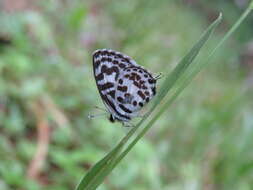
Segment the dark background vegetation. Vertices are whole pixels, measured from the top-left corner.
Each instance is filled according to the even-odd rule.
[[[221,37],[231,26],[247,6],[248,0],[198,0],[128,0],[124,1],[114,0],[103,1],[93,0],[77,0],[73,1],[61,0],[36,1],[28,0],[0,0],[0,190],[32,190],[36,189],[59,190],[73,189],[85,172],[111,149],[127,131],[120,123],[111,124],[106,117],[89,120],[87,116],[89,112],[100,112],[93,109],[95,105],[103,107],[93,79],[91,53],[98,48],[111,48],[128,54],[139,63],[155,73],[167,74],[190,48],[207,26],[221,11],[224,16],[223,22],[199,57],[199,61],[203,60],[211,48],[218,43]],[[253,74],[253,20],[252,15],[216,55],[209,67],[202,71],[163,116],[114,171],[99,189],[104,190],[189,189],[202,189],[207,190],[230,189],[253,190],[253,104],[252,100]]]

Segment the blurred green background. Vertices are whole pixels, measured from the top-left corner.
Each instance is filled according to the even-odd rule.
[[[73,189],[81,178],[93,164],[104,156],[123,137],[127,130],[119,123],[111,124],[106,117],[89,120],[86,115],[91,112],[100,112],[93,109],[96,105],[103,107],[93,77],[91,56],[93,51],[99,48],[110,48],[126,53],[154,73],[168,74],[182,57],[191,47],[208,25],[222,11],[224,20],[198,58],[199,61],[204,60],[211,48],[215,46],[247,6],[248,0],[198,0],[128,0],[124,1],[112,0],[103,1],[93,0],[50,0],[46,1],[32,0],[0,0],[0,190],[32,190],[36,189],[59,190]],[[215,57],[208,68],[201,72],[142,140],[137,145],[99,188],[101,190],[135,190],[158,189],[223,190],[230,189],[253,190],[253,34],[253,19],[252,14]]]

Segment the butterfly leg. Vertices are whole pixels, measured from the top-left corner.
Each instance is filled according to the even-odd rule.
[[[103,116],[109,114],[107,113],[94,114],[90,114],[89,112],[88,117],[90,119],[94,119],[92,118]]]
[[[102,111],[103,111],[103,113],[95,114],[90,114],[89,112],[88,117],[89,119],[93,119],[93,118],[102,116],[107,115],[108,115],[109,111],[108,113],[108,110],[101,108],[97,106],[94,106],[94,108],[99,110]]]
[[[100,110],[104,111],[108,113],[108,110],[100,107],[98,106],[94,106],[94,108]]]
[[[134,127],[135,125],[129,122],[122,122],[123,127]]]

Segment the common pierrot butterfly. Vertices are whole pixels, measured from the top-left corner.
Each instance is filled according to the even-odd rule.
[[[107,49],[98,49],[93,54],[93,67],[94,75],[98,90],[103,101],[107,109],[110,114],[110,121],[115,122],[113,121],[117,120],[123,123],[130,121],[134,117],[138,116],[140,111],[142,107],[146,104],[155,96],[156,92],[156,81],[158,77],[153,77],[151,73],[142,67],[137,64],[133,59],[128,56],[116,51]]]

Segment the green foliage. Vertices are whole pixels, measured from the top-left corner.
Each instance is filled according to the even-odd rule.
[[[240,10],[228,3],[218,4],[217,1],[186,6],[178,1],[131,0],[127,1],[82,1],[78,0],[65,2],[60,1],[30,2],[20,7],[10,3],[13,10],[8,13],[7,3],[1,4],[0,11],[0,181],[0,190],[23,189],[42,189],[55,190],[74,189],[81,176],[86,172],[125,136],[127,130],[119,124],[110,124],[106,118],[87,119],[88,113],[93,111],[92,107],[101,103],[92,74],[91,53],[98,48],[112,48],[123,52],[135,58],[137,62],[155,73],[170,71],[198,38],[215,12],[223,12],[225,21],[206,48],[202,50],[195,64],[195,70],[185,75],[186,79],[201,68],[197,65],[206,59],[208,54],[220,41],[220,37],[240,14]],[[250,19],[235,34],[212,60],[208,70],[203,70],[172,106],[164,113],[141,141],[128,153],[127,158],[120,163],[98,189],[186,189],[190,186],[194,189],[203,189],[208,186],[212,189],[252,189],[252,117],[252,90],[250,81],[251,73],[249,68],[240,62],[240,55],[246,44],[252,39]],[[28,178],[28,169],[38,148],[38,129],[41,124],[49,126],[49,137],[47,155],[36,179]],[[171,98],[178,88],[170,91],[172,96],[165,99],[161,106]],[[183,81],[179,80],[177,86],[184,85]],[[158,83],[158,90],[161,90],[162,83]]]

